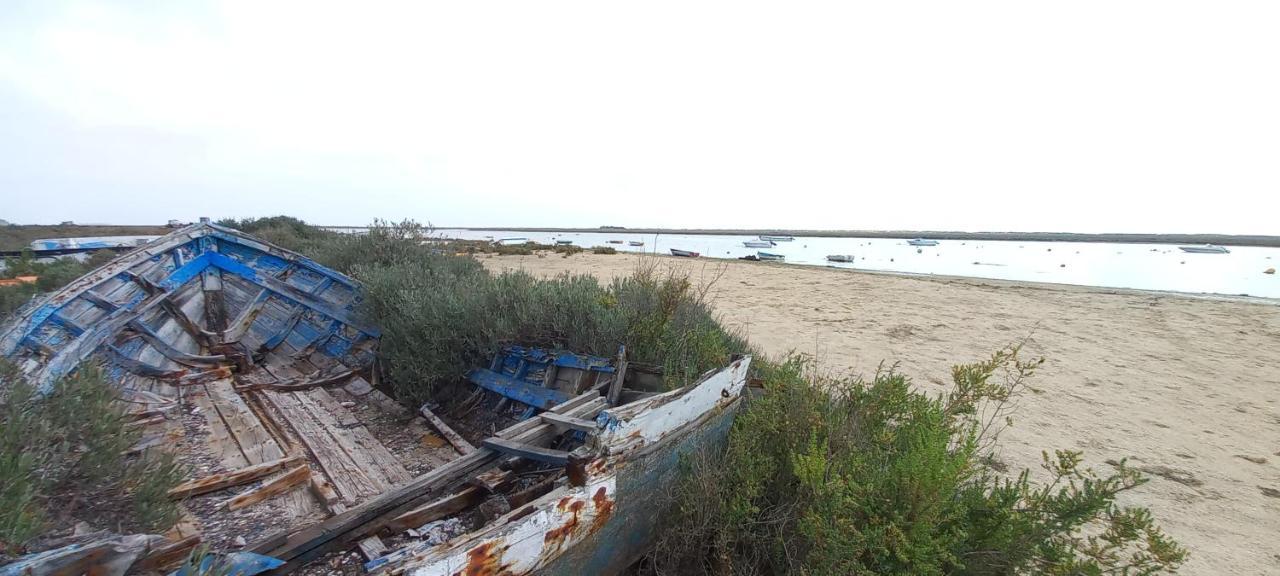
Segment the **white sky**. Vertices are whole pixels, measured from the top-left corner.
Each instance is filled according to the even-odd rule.
[[[1280,2],[1091,1],[750,3],[608,2],[289,3],[144,1],[94,2],[0,1],[0,218],[18,222],[156,223],[175,218],[292,214],[322,224],[364,224],[377,217],[459,225],[730,227],[1280,233]]]

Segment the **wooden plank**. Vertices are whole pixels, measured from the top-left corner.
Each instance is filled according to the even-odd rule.
[[[268,481],[261,486],[255,489],[235,497],[227,501],[226,507],[233,511],[258,503],[268,498],[282,494],[304,483],[309,479],[311,472],[309,466],[303,464],[292,469],[278,477]]]
[[[358,548],[367,560],[373,560],[382,556],[386,553],[387,549],[385,545],[377,535],[373,535],[358,541]]]
[[[169,490],[168,494],[170,498],[178,499],[216,491],[253,481],[275,472],[289,468],[304,462],[302,456],[291,456],[266,462],[226,473],[216,474],[197,479],[191,480]]]
[[[207,390],[202,389],[202,393],[193,394],[188,396],[199,410],[204,417],[209,435],[206,440],[210,453],[218,457],[224,466],[230,469],[243,468],[252,464],[248,461],[218,412],[212,400],[208,397]]]
[[[321,417],[328,427],[331,435],[338,441],[341,448],[356,465],[378,471],[377,475],[380,486],[379,493],[410,480],[412,476],[403,466],[397,458],[362,425],[324,389],[315,389],[298,394],[307,404],[311,411]],[[351,421],[357,422],[356,426],[345,425],[341,415],[349,416]]]
[[[316,419],[302,402],[298,393],[280,393],[269,391],[261,392],[276,406],[284,420],[293,430],[347,505],[351,505],[370,495],[379,493],[376,482],[361,468],[353,464],[329,433]]]
[[[340,514],[346,510],[346,506],[341,502],[337,493],[329,482],[321,475],[312,475],[309,481],[309,487],[312,493],[331,514]]]
[[[419,412],[435,430],[441,434],[460,454],[464,455],[474,451],[475,447],[473,446],[431,411],[426,404],[422,404]]]
[[[257,464],[282,458],[286,455],[284,451],[264,427],[238,394],[234,391],[232,383],[226,379],[208,383],[205,387],[208,391],[218,413],[222,418],[240,446],[249,464]]]
[[[575,430],[587,433],[592,433],[598,430],[596,422],[588,420],[570,417],[553,413],[547,412],[538,416],[544,421],[562,428]]]
[[[548,409],[569,399],[568,395],[558,390],[545,388],[517,380],[509,376],[487,369],[478,368],[470,370],[467,374],[468,380],[481,387],[506,397],[540,409]]]
[[[390,514],[398,514],[397,510],[422,497],[456,484],[462,478],[493,464],[499,457],[495,450],[479,449],[415,478],[408,483],[325,521],[290,535],[285,544],[277,546],[270,542],[258,542],[249,551],[274,556],[288,563],[279,570],[288,572],[338,546],[377,531],[387,524],[379,519]],[[556,435],[555,428],[536,419],[531,419],[516,424],[498,433],[519,442],[534,443],[548,441]],[[580,395],[561,405],[553,407],[551,411],[582,418],[594,418],[605,402],[597,393]]]
[[[498,438],[489,438],[482,443],[485,447],[511,455],[559,466],[567,464],[569,455],[567,451],[549,449],[514,441]]]
[[[387,528],[392,532],[397,532],[421,526],[425,524],[460,512],[480,502],[486,493],[483,489],[473,486],[468,486],[458,493],[449,495],[408,511],[396,517],[387,523]]]

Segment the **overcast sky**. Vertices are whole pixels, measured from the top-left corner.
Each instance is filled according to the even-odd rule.
[[[321,224],[364,224],[376,217],[458,225],[732,227],[1262,233],[1280,234],[1280,2],[1087,1],[750,3],[606,2],[291,3],[146,1],[72,2],[0,1],[0,218],[21,223],[79,222],[154,223],[180,218],[290,214]]]

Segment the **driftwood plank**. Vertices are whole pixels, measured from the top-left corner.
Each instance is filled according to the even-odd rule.
[[[420,409],[420,413],[435,430],[441,434],[460,454],[465,455],[474,451],[474,447],[436,415],[424,404]]]
[[[396,517],[386,524],[391,533],[421,526],[425,524],[460,512],[481,501],[485,493],[483,489],[473,486],[469,486],[455,494],[446,496],[404,513]]]
[[[262,392],[279,410],[282,417],[294,430],[343,500],[348,505],[354,504],[370,494],[375,494],[379,492],[374,481],[361,469],[353,464],[324,427],[319,423],[295,393],[278,393],[267,390]]]
[[[597,424],[593,421],[547,412],[538,416],[544,421],[562,428],[580,431],[588,433],[592,433],[598,430]]]
[[[284,458],[266,462],[226,473],[216,474],[186,482],[168,491],[169,497],[178,499],[216,491],[253,481],[277,471],[286,469],[301,463],[305,460],[299,456],[290,456]]]
[[[235,497],[227,501],[226,505],[229,510],[235,510],[252,505],[274,496],[282,494],[307,481],[311,473],[309,466],[303,465],[295,467],[277,478],[268,481],[261,486],[255,489]]]
[[[482,443],[485,447],[511,455],[559,466],[567,464],[569,456],[569,452],[561,450],[555,450],[499,438],[489,438]]]

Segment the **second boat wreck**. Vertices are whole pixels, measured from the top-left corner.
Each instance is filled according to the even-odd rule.
[[[660,370],[628,363],[624,347],[614,359],[511,345],[498,353],[490,365],[468,373],[473,390],[449,412],[405,408],[381,392],[374,363],[380,333],[357,315],[361,289],[353,280],[294,253],[204,220],[158,239],[77,280],[20,315],[0,331],[0,351],[44,388],[88,362],[104,365],[146,432],[138,448],[176,450],[194,475],[170,495],[183,500],[184,520],[159,542],[149,543],[132,569],[156,571],[173,566],[200,542],[220,551],[241,550],[277,559],[282,574],[334,552],[359,549],[367,573],[439,574],[608,574],[624,570],[649,548],[680,454],[723,440],[747,379],[750,357],[738,357],[687,386],[667,392]]]

